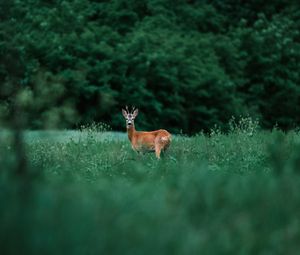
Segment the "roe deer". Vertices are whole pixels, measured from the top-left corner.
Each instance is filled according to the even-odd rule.
[[[171,134],[167,131],[163,129],[148,132],[140,131],[135,131],[134,120],[138,114],[138,109],[133,109],[131,113],[129,111],[126,105],[126,110],[122,109],[122,114],[126,120],[126,124],[128,136],[132,146],[132,149],[138,152],[154,152],[159,160],[161,152],[166,150],[169,146],[171,142]]]

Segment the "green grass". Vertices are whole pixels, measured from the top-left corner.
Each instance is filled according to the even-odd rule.
[[[170,149],[161,160],[156,160],[154,154],[139,155],[132,151],[130,144],[122,134],[99,132],[93,129],[85,129],[80,132],[64,132],[64,139],[58,140],[57,133],[46,134],[46,137],[30,132],[26,134],[27,157],[29,162],[30,180],[21,183],[16,181],[8,171],[14,159],[7,140],[1,143],[2,169],[0,177],[0,254],[184,254],[296,254],[300,249],[300,134],[296,130],[285,134],[277,130],[270,131],[259,131],[255,125],[245,126],[241,125],[233,126],[229,134],[223,134],[215,128],[209,135],[200,134],[194,137],[175,136]]]

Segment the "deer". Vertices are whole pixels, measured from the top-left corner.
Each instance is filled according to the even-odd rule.
[[[131,113],[126,105],[126,110],[122,109],[122,113],[126,121],[127,134],[133,150],[139,153],[151,152],[155,152],[156,158],[160,160],[161,153],[166,151],[170,145],[171,141],[171,134],[167,131],[163,129],[152,131],[136,131],[134,121],[138,114],[138,110],[133,107]]]

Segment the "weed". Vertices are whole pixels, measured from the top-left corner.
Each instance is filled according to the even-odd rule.
[[[71,139],[63,139],[60,143],[57,139],[27,140],[26,146],[29,165],[42,173],[32,184],[25,201],[19,190],[19,184],[5,175],[9,168],[11,151],[8,142],[0,144],[2,169],[0,176],[0,247],[3,254],[151,254],[203,254],[261,254],[265,253],[278,254],[296,254],[300,248],[299,243],[300,177],[299,173],[300,137],[298,131],[283,133],[275,129],[270,132],[260,130],[256,122],[249,119],[244,119],[236,122],[232,120],[230,131],[226,135],[215,127],[208,135],[201,133],[193,137],[175,136],[169,150],[163,159],[157,161],[153,154],[140,155],[133,151],[127,139],[120,139],[118,134],[108,133],[106,127],[96,124],[81,128],[80,132],[72,133]]]

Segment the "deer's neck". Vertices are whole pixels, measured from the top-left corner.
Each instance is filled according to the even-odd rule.
[[[131,126],[127,128],[128,137],[130,141],[131,142],[132,142],[134,135],[136,132],[134,125],[131,125]]]

